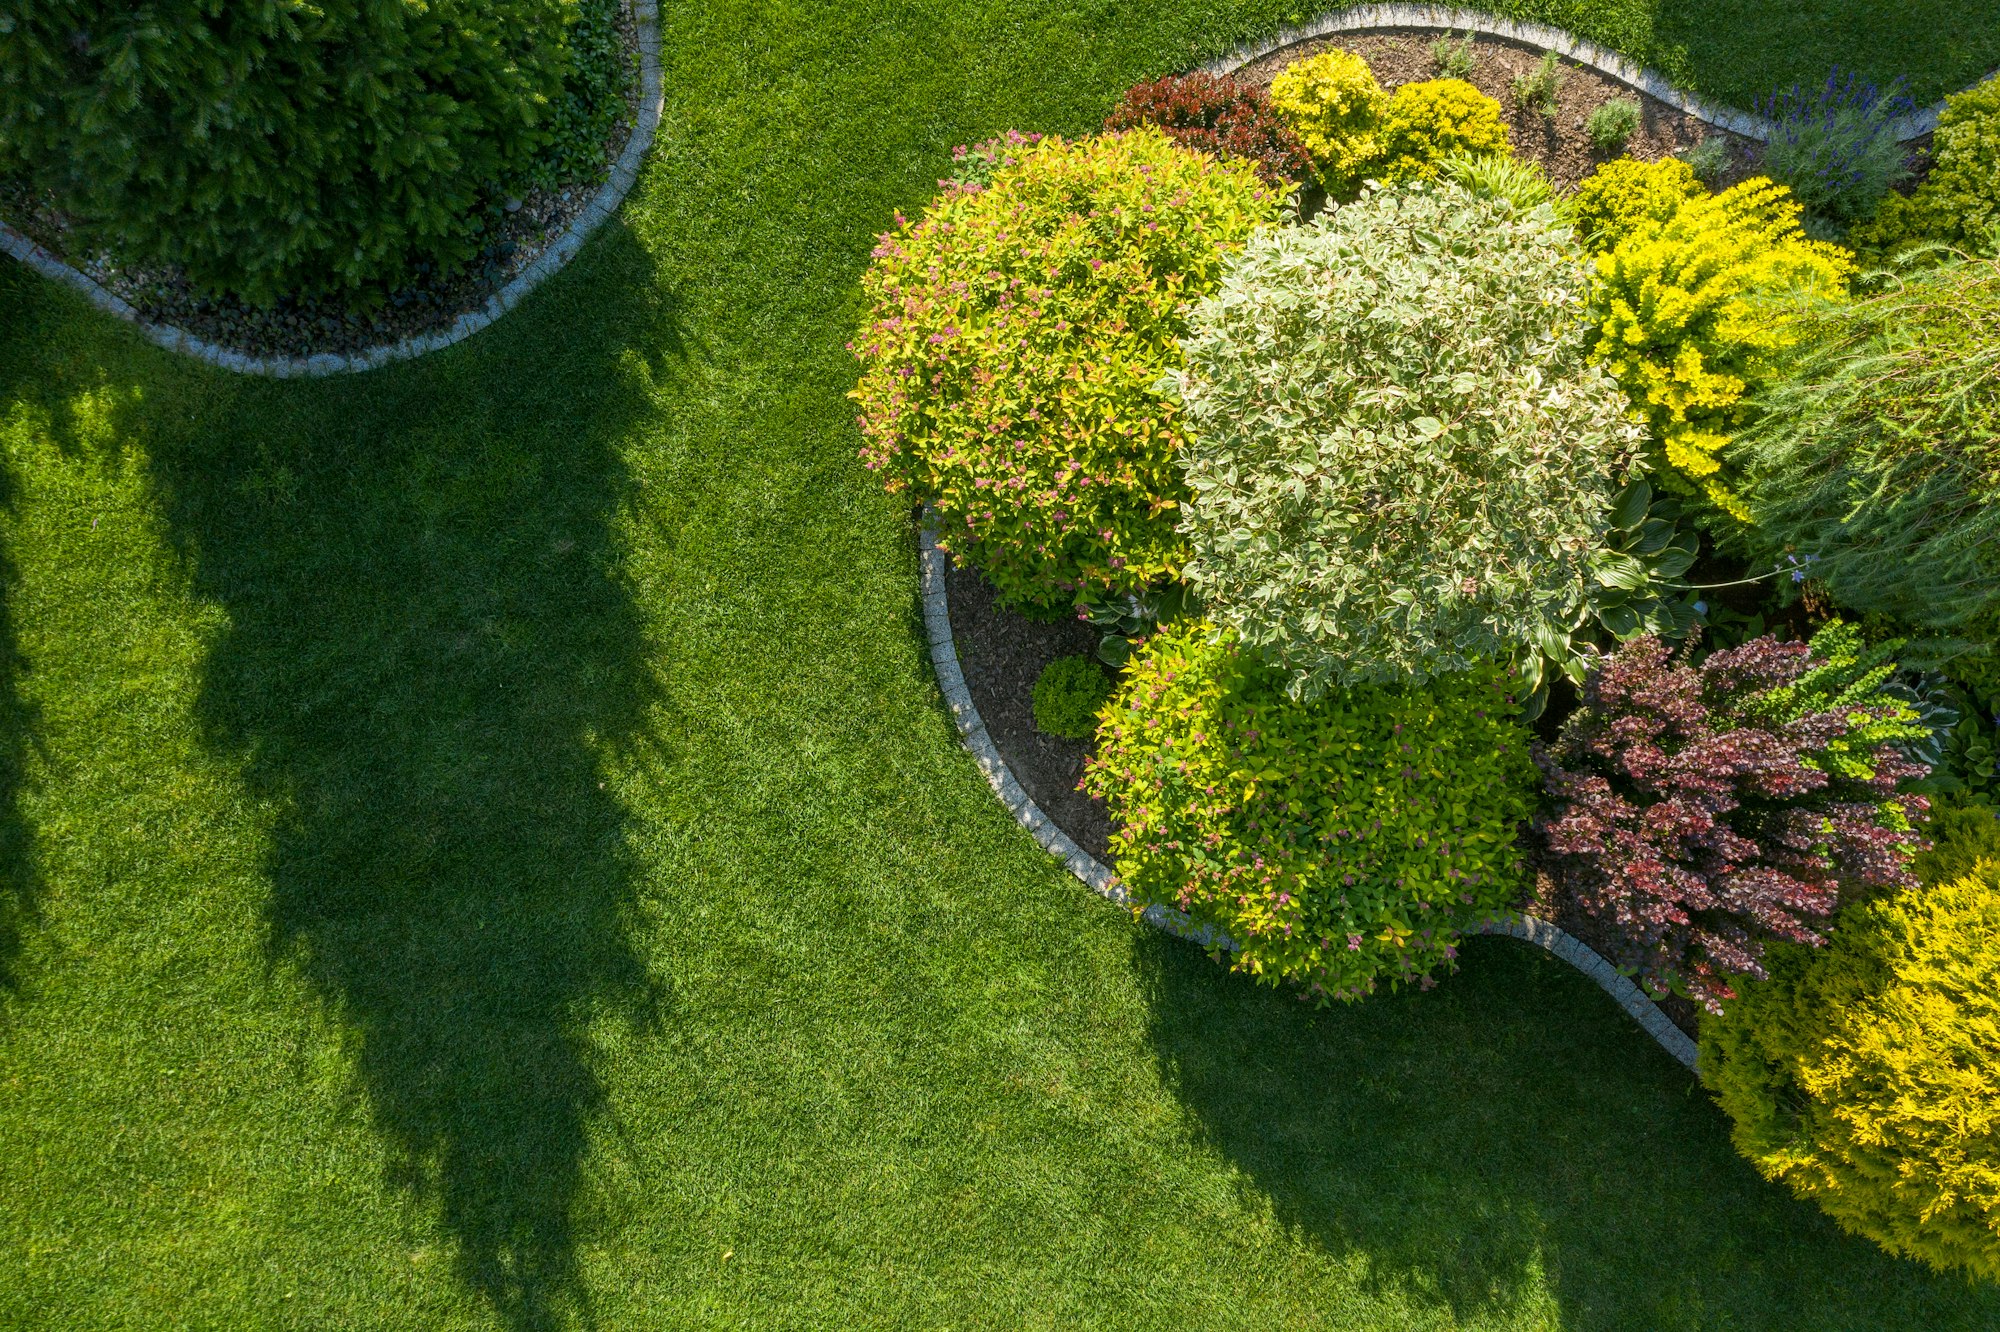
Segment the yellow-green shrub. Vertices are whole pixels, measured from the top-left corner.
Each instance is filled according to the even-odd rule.
[[[1363,58],[1337,48],[1292,63],[1274,79],[1270,89],[1271,104],[1292,126],[1309,153],[1328,192],[1337,196],[1352,192],[1380,153],[1379,127],[1389,99]]]
[[[1742,994],[1702,1028],[1702,1078],[1735,1122],[1734,1141],[1761,1172],[1817,1203],[1845,1228],[1935,1267],[2000,1279],[2000,862],[1988,861],[1960,879],[1845,910],[1826,949],[1780,944],[1765,955],[1769,980],[1742,982]]]
[[[882,237],[862,286],[869,313],[852,346],[864,369],[855,392],[867,464],[882,471],[888,488],[938,510],[941,547],[983,571],[1009,603],[1046,607],[1084,597],[1136,591],[1179,568],[1185,547],[1174,526],[1184,485],[1174,460],[1183,443],[1177,410],[1156,389],[1163,372],[1180,367],[1186,303],[1215,289],[1226,253],[1287,206],[1289,189],[1267,186],[1252,161],[1222,160],[1176,145],[1155,127],[1078,141],[1017,139],[995,157],[988,183],[949,188],[922,217]]]
[[[1889,250],[1908,243],[1933,240],[1992,254],[2000,224],[2000,79],[1993,79],[1948,98],[1935,137],[1936,164],[1923,184],[1909,198],[1892,192],[1884,198],[1873,220],[1854,229],[1855,244]]]
[[[1794,343],[1798,312],[1810,303],[1842,298],[1853,261],[1845,249],[1807,239],[1799,224],[1799,207],[1785,188],[1759,177],[1717,195],[1689,198],[1663,220],[1643,219],[1621,243],[1598,259],[1593,298],[1601,323],[1596,352],[1648,420],[1662,455],[1661,479],[1672,489],[1702,496],[1740,521],[1749,513],[1735,494],[1721,454],[1746,417],[1744,397],[1775,373],[1777,355]]]
[[[1462,80],[1444,79],[1402,85],[1390,98],[1381,127],[1381,159],[1369,174],[1388,183],[1436,177],[1440,160],[1455,155],[1504,154],[1510,152],[1510,140],[1500,104]]]
[[[1686,200],[1707,193],[1688,163],[1675,157],[1645,163],[1626,156],[1603,164],[1581,182],[1563,210],[1581,239],[1595,252],[1612,250],[1644,222],[1665,222]]]

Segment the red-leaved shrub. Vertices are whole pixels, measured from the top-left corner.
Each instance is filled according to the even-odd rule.
[[[1311,176],[1311,160],[1297,135],[1272,108],[1265,90],[1257,86],[1198,72],[1135,84],[1105,122],[1105,129],[1116,132],[1153,124],[1183,146],[1221,156],[1251,160],[1269,183],[1302,182]]]
[[[1820,945],[1819,929],[1840,905],[1869,890],[1912,886],[1911,856],[1924,845],[1910,823],[1929,811],[1923,796],[1897,794],[1898,783],[1928,771],[1900,748],[1925,733],[1909,705],[1880,690],[1891,668],[1861,658],[1855,631],[1836,624],[1808,645],[1765,637],[1692,665],[1651,636],[1634,639],[1607,656],[1585,685],[1583,701],[1554,746],[1536,753],[1554,807],[1540,826],[1568,908],[1591,918],[1614,939],[1611,960],[1659,994],[1674,989],[1718,1012],[1735,975],[1762,977],[1763,944],[1772,939]]]

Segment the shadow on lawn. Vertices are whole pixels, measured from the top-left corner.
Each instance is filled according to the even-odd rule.
[[[629,489],[620,436],[647,409],[643,381],[678,353],[672,311],[639,244],[613,222],[574,271],[574,311],[527,308],[470,347],[404,370],[305,386],[247,385],[240,397],[260,421],[298,422],[285,438],[242,430],[159,459],[161,489],[202,593],[226,607],[230,627],[210,655],[200,706],[216,743],[243,757],[254,786],[273,803],[268,921],[274,954],[294,959],[356,1033],[359,1079],[402,1182],[433,1204],[456,1245],[461,1274],[516,1329],[592,1321],[576,1266],[573,1210],[604,1096],[587,1027],[607,1015],[655,1021],[665,992],[627,942],[634,872],[620,811],[600,775],[606,753],[634,743],[652,697],[642,625],[620,576],[615,521]]]
[[[1187,945],[1151,934],[1135,946],[1152,994],[1151,1034],[1162,1069],[1211,1145],[1243,1169],[1283,1221],[1338,1257],[1365,1256],[1372,1280],[1448,1308],[1457,1319],[1531,1314],[1552,1297],[1563,1329],[1815,1328],[1819,1332],[1906,1327],[1988,1329],[2000,1325],[2000,1293],[1934,1275],[1840,1232],[1820,1212],[1761,1180],[1730,1149],[1726,1123],[1697,1085],[1588,982],[1553,959],[1508,940],[1468,940],[1463,971],[1429,993],[1382,994],[1355,1006],[1316,1012],[1283,995],[1228,975]]]
[[[39,893],[38,868],[32,833],[21,805],[26,762],[35,734],[35,709],[22,695],[21,678],[26,665],[19,648],[12,606],[17,573],[5,544],[0,542],[0,1018],[23,986],[19,968],[24,933],[36,918]],[[0,464],[0,514],[13,514],[15,483],[10,469]],[[4,386],[0,385],[0,401],[8,400]]]

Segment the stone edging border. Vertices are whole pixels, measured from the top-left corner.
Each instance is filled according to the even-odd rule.
[[[1609,49],[1550,25],[1504,18],[1474,10],[1431,4],[1392,3],[1359,5],[1332,12],[1299,26],[1283,28],[1269,39],[1246,46],[1200,67],[1217,76],[1232,74],[1251,61],[1300,42],[1341,33],[1393,28],[1464,30],[1517,41],[1550,50],[1644,92],[1699,119],[1746,138],[1767,142],[1774,124],[1768,118],[1711,102],[1680,90],[1657,71],[1638,65]],[[1892,122],[1898,140],[1909,140],[1936,130],[1941,103],[1915,111]],[[1999,70],[1970,86],[2000,76]]]
[[[10,227],[0,222],[0,250],[46,277],[76,289],[100,309],[136,325],[155,344],[229,371],[280,378],[317,377],[363,372],[450,346],[489,326],[578,253],[591,233],[613,213],[635,182],[639,166],[656,133],[664,111],[657,0],[632,0],[640,64],[640,104],[634,126],[606,181],[562,234],[479,308],[461,315],[449,326],[394,343],[345,354],[322,353],[307,357],[260,357],[223,347],[168,324],[148,321],[133,306]]]
[[[965,746],[1003,804],[1036,841],[1095,892],[1122,906],[1131,907],[1131,898],[1110,869],[1083,850],[1035,804],[1011,772],[988,733],[963,677],[950,622],[945,577],[948,557],[937,546],[928,521],[919,531],[924,616],[932,661],[942,693]],[[1698,1048],[1641,990],[1589,947],[1552,924],[1529,915],[1514,913],[1480,927],[1479,933],[1514,937],[1539,947],[1574,966],[1602,988],[1668,1053],[1691,1070],[1696,1069]],[[1184,913],[1156,904],[1145,908],[1140,917],[1152,926],[1210,949],[1234,949],[1232,941],[1213,929],[1195,924]]]

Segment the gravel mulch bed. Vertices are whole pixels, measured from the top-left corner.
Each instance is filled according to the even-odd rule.
[[[1472,45],[1476,65],[1466,80],[1501,103],[1516,155],[1539,163],[1558,186],[1574,186],[1610,156],[1628,155],[1648,161],[1669,156],[1709,138],[1723,138],[1731,144],[1734,167],[1722,178],[1725,185],[1750,175],[1757,147],[1753,141],[1723,131],[1593,69],[1562,59],[1564,75],[1553,116],[1517,104],[1511,89],[1514,78],[1534,71],[1543,56],[1541,49],[1495,37],[1475,36]],[[1346,49],[1366,59],[1385,90],[1440,77],[1430,47],[1441,34],[1435,31],[1389,30],[1369,33],[1347,33],[1302,42],[1251,61],[1235,73],[1238,80],[1264,87],[1290,63],[1327,49]],[[1600,154],[1593,147],[1583,127],[1592,110],[1613,99],[1636,100],[1641,108],[1641,123],[1622,154]]]
[[[640,86],[636,19],[629,3],[620,6],[617,26],[627,72],[624,114],[607,137],[595,179],[507,200],[494,219],[490,240],[481,254],[452,274],[423,276],[395,293],[377,311],[356,312],[337,299],[285,298],[269,309],[196,291],[177,269],[125,266],[109,254],[78,250],[65,218],[20,181],[0,177],[0,219],[131,305],[149,322],[174,326],[220,346],[255,356],[284,357],[357,353],[449,327],[460,315],[475,311],[557,240],[587,205],[629,139],[639,115]]]

